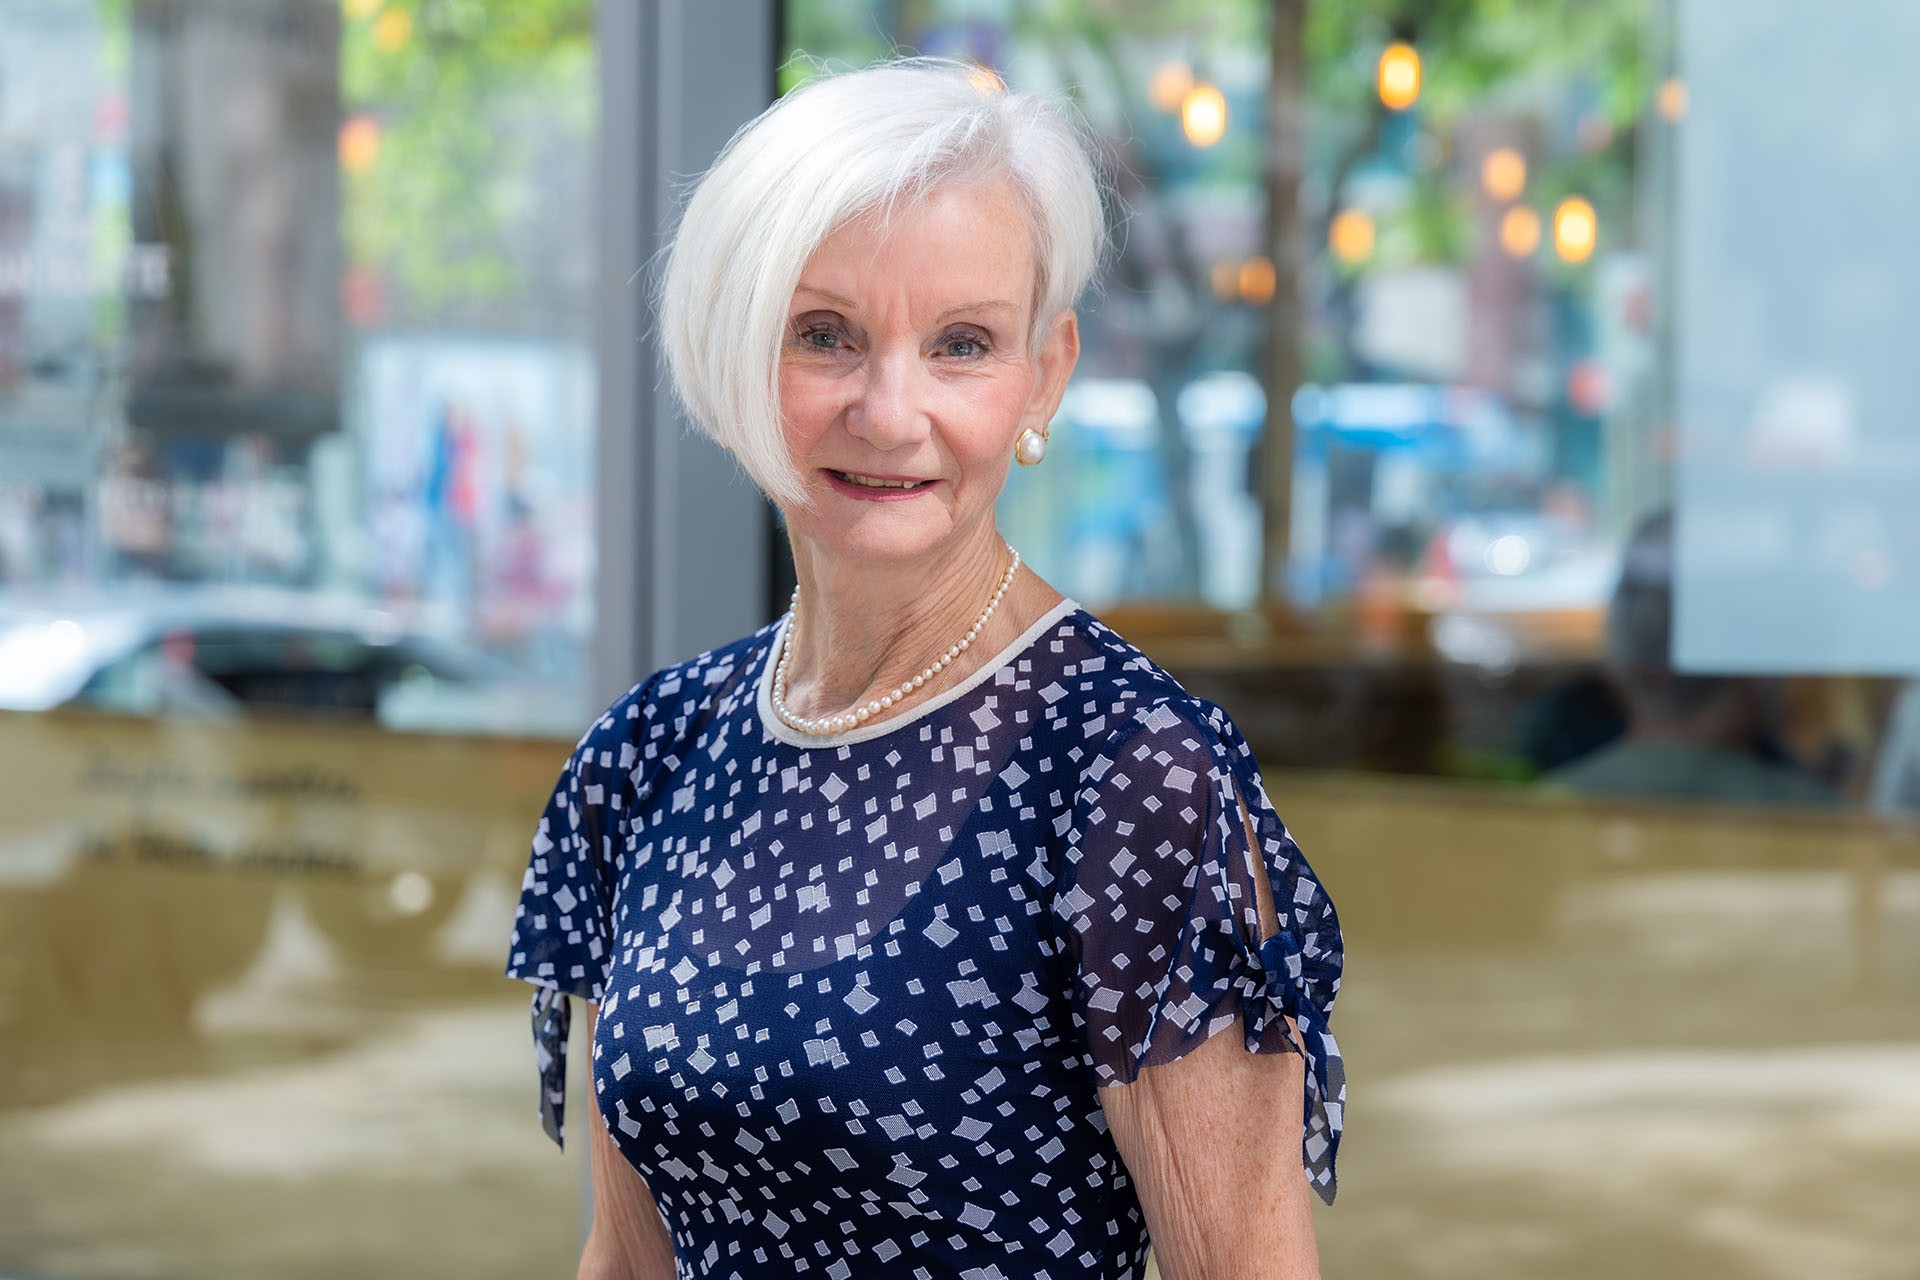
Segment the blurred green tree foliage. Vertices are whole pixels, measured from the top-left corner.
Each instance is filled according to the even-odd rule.
[[[345,0],[341,38],[341,90],[345,115],[377,124],[378,151],[364,168],[343,175],[343,226],[349,263],[382,273],[396,313],[421,319],[461,310],[493,310],[526,287],[524,258],[509,248],[510,233],[542,218],[544,198],[538,179],[543,155],[555,148],[590,148],[597,108],[593,0]]]
[[[1346,180],[1358,166],[1377,156],[1390,113],[1376,91],[1376,70],[1380,52],[1395,40],[1411,44],[1421,56],[1423,72],[1416,127],[1427,158],[1404,165],[1415,190],[1380,240],[1385,253],[1433,261],[1456,261],[1473,250],[1465,219],[1477,176],[1476,157],[1457,155],[1458,130],[1475,120],[1532,118],[1574,133],[1584,118],[1589,136],[1578,146],[1547,137],[1531,156],[1526,202],[1548,215],[1560,196],[1580,191],[1601,210],[1603,227],[1620,228],[1628,222],[1637,120],[1651,105],[1649,38],[1654,32],[1651,0],[1308,0],[1305,22],[1307,91],[1315,123],[1314,160],[1326,199],[1317,212],[1320,234],[1342,200]]]
[[[1604,125],[1597,145],[1546,148],[1535,157],[1526,198],[1547,213],[1559,196],[1579,190],[1606,215],[1627,210],[1636,122],[1650,104],[1649,37],[1653,32],[1653,0],[1304,0],[1305,92],[1310,118],[1307,165],[1319,203],[1303,213],[1322,237],[1354,169],[1379,157],[1383,126],[1392,114],[1379,102],[1375,77],[1380,51],[1396,40],[1412,44],[1421,55],[1425,74],[1414,125],[1422,156],[1404,166],[1414,190],[1382,236],[1382,251],[1426,260],[1457,261],[1473,247],[1464,219],[1473,176],[1452,166],[1456,130],[1475,119],[1502,115],[1562,118],[1572,100]],[[971,14],[1001,15],[1019,45],[1048,49],[1068,67],[1098,68],[1142,110],[1147,86],[1128,84],[1121,48],[1161,45],[1204,63],[1210,52],[1266,46],[1290,4],[1273,0],[1047,0],[1043,3],[961,6],[942,0],[788,0],[785,11],[788,52],[830,58],[832,65],[857,66],[912,48],[895,39]],[[787,63],[781,76],[782,92],[813,74],[820,65],[803,57]],[[1212,157],[1222,180],[1244,181],[1248,175],[1231,172],[1242,153],[1223,145]]]

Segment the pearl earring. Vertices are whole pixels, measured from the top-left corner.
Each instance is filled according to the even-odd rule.
[[[1027,428],[1020,436],[1016,444],[1015,453],[1016,461],[1023,466],[1035,466],[1044,460],[1046,449],[1046,438],[1043,434]]]

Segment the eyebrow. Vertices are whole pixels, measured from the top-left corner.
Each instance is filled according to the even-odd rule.
[[[989,311],[1018,312],[1019,308],[1015,302],[996,299],[985,299],[963,303],[946,309],[934,319],[937,324],[957,314],[972,311]],[[849,310],[857,310],[858,306],[853,300],[836,292],[802,281],[797,287],[797,292],[807,292]]]
[[[1018,313],[1019,309],[1018,305],[1010,301],[998,300],[980,300],[961,304],[943,311],[936,319],[941,322],[957,314],[970,311],[997,311]]]

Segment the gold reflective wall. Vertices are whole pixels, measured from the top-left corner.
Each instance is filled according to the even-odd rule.
[[[0,716],[0,1203],[0,1274],[47,1276],[570,1275],[582,1214],[580,1152],[559,1153],[540,1130],[525,989],[500,978],[530,827],[569,749],[558,741],[405,737],[366,727],[289,722],[218,725],[73,714]]]
[[[1339,1203],[1316,1215],[1326,1275],[1473,1277],[1903,1277],[1917,1265],[1910,1209],[1920,1188],[1920,839],[1869,820],[1591,805],[1446,787],[1280,776],[1275,797],[1325,873],[1347,929],[1349,964],[1336,1016],[1350,1068],[1349,1136]]]
[[[6,823],[0,831],[0,1260],[38,1276],[531,1276],[569,1273],[581,1223],[580,1154],[555,1151],[538,1127],[524,992],[498,978],[529,826],[568,748],[554,741],[401,737],[368,729],[290,724],[215,726],[64,715],[0,717]],[[1467,1277],[1742,1276],[1904,1277],[1914,1273],[1910,1211],[1920,1179],[1920,833],[1859,818],[1634,808],[1344,775],[1272,772],[1268,785],[1338,901],[1350,960],[1337,1012],[1352,1096],[1339,1202],[1316,1211],[1326,1275]]]

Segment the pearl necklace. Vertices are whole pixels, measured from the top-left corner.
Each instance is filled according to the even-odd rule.
[[[792,651],[791,636],[798,623],[800,592],[797,585],[790,604],[789,619],[774,672],[771,693],[772,708],[783,723],[805,734],[823,737],[845,732],[858,727],[880,712],[889,709],[935,677],[969,648],[996,610],[1015,577],[1020,561],[1019,552],[1008,546],[1011,557],[1009,565],[987,605],[963,637],[917,675],[897,686],[888,693],[856,709],[825,717],[806,717],[790,712],[785,704],[786,678]]]

